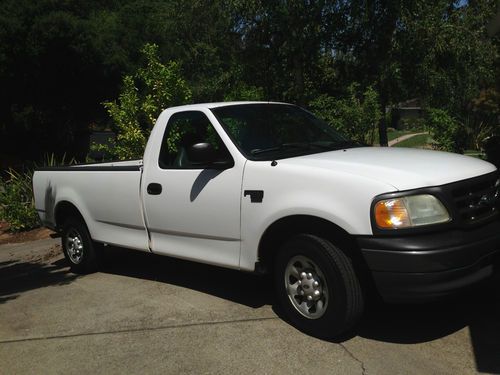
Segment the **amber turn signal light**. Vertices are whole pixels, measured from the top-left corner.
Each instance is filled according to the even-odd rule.
[[[377,202],[374,209],[375,213],[375,220],[378,227],[382,229],[391,229],[402,228],[410,226],[411,224],[407,209],[402,199],[390,199]]]

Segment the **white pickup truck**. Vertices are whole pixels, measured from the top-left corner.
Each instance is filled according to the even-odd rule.
[[[492,275],[496,258],[500,251],[500,182],[498,170],[486,161],[455,154],[415,149],[364,147],[347,139],[303,109],[284,103],[234,102],[189,105],[167,109],[160,115],[148,141],[143,160],[127,161],[38,169],[33,176],[36,208],[44,225],[61,233],[64,253],[74,272],[87,272],[97,269],[102,243],[251,272],[271,272],[278,307],[286,319],[304,332],[321,337],[335,336],[351,328],[363,312],[365,292],[373,286],[384,299],[390,301],[413,301],[444,296]]]

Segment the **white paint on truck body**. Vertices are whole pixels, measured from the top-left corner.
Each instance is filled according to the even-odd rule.
[[[62,171],[36,171],[33,179],[36,206],[38,210],[44,210],[45,213],[39,211],[42,221],[46,226],[55,227],[54,208],[61,202],[68,202],[74,205],[82,215],[93,239],[102,242],[144,251],[148,251],[148,238],[139,197],[140,189],[141,171],[80,171],[74,166],[75,171],[66,170]]]
[[[466,156],[434,151],[392,148],[357,148],[319,153],[279,160],[275,167],[268,161],[248,161],[233,143],[209,108],[239,103],[214,103],[176,107],[165,110],[159,117],[148,142],[143,160],[91,165],[97,167],[137,167],[137,170],[77,170],[86,166],[73,166],[71,170],[37,171],[34,176],[35,203],[44,226],[55,227],[54,208],[61,202],[66,201],[74,205],[82,215],[94,240],[143,251],[148,251],[228,267],[252,271],[258,258],[258,246],[263,234],[271,224],[284,217],[295,215],[309,215],[328,220],[353,235],[371,235],[370,205],[377,195],[389,192],[441,185],[489,173],[496,169],[492,164]],[[234,167],[221,171],[203,169],[175,170],[161,169],[158,164],[160,147],[168,120],[173,113],[187,110],[204,112],[226,146],[234,161]],[[251,203],[250,197],[243,197],[244,190],[263,190],[264,194],[262,203]],[[151,182],[160,183],[164,189],[161,195],[150,195],[145,191]]]
[[[164,111],[158,120],[151,134],[145,153],[145,160],[142,190],[147,224],[151,238],[151,250],[156,253],[233,268],[239,268],[240,248],[240,208],[241,184],[245,161],[231,142],[209,109],[201,106],[188,106],[189,111],[195,110],[204,112],[227,147],[235,163],[234,167],[226,170],[196,169],[161,169],[158,162],[161,145],[169,117],[180,110],[176,108]],[[148,195],[146,191],[148,184],[153,182],[160,183],[164,191],[159,195]]]

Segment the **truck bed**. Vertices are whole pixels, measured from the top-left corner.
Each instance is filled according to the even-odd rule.
[[[148,237],[146,229],[141,198],[141,188],[142,160],[125,161],[72,165],[72,166],[38,168],[35,172],[33,179],[36,208],[44,225],[55,229],[57,210],[61,204],[70,204],[77,208],[85,220],[92,238],[97,241],[148,251]]]

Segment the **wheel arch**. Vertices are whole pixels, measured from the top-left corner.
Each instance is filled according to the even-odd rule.
[[[353,262],[353,263],[363,267],[365,263],[360,250],[353,236],[336,224],[330,221],[320,217],[311,215],[291,215],[279,219],[273,222],[264,232],[259,242],[258,249],[258,255],[259,265],[265,270],[273,270],[273,263],[276,253],[284,242],[294,235],[301,234],[309,234],[324,238],[340,248]]]
[[[70,217],[74,217],[78,218],[82,220],[82,222],[86,224],[85,220],[79,209],[72,202],[65,200],[58,202],[55,208],[54,213],[55,225],[57,230],[60,231],[66,219]]]

